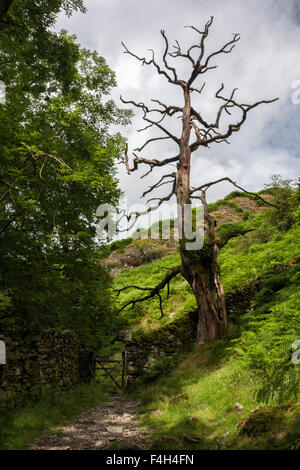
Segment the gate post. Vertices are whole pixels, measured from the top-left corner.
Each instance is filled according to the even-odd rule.
[[[124,389],[126,385],[126,352],[124,351],[122,351],[122,389]]]

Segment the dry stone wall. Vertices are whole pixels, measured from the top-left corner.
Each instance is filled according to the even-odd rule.
[[[95,374],[95,357],[94,352],[82,346],[73,332],[69,331],[48,330],[37,335],[21,340],[0,336],[0,340],[4,341],[6,346],[6,364],[0,366],[0,412],[39,398],[44,390],[48,388],[59,390],[67,390],[79,383],[90,381]]]
[[[129,340],[125,341],[126,346],[127,380],[127,386],[133,383],[139,378],[149,371],[154,364],[158,361],[172,360],[175,354],[188,348],[195,343],[197,327],[197,311],[194,311],[181,318],[156,331],[140,336],[134,336]]]
[[[193,311],[187,315],[163,327],[156,331],[143,335],[130,337],[130,335],[122,339],[126,346],[127,368],[127,384],[129,385],[150,372],[152,367],[159,362],[175,359],[177,353],[194,346],[196,338],[198,311]],[[300,262],[300,257],[296,257],[287,264],[274,266],[269,272],[244,286],[234,290],[226,294],[226,305],[229,321],[233,323],[242,315],[252,310],[254,301],[258,292],[260,291],[264,278],[271,273],[281,272],[295,265]]]
[[[165,326],[156,331],[140,336],[134,336],[123,340],[126,345],[127,371],[127,385],[133,384],[138,379],[149,373],[155,364],[168,360],[172,361],[178,353],[194,346],[196,340],[198,312],[195,310]],[[259,283],[253,282],[241,289],[233,291],[226,295],[226,301],[227,311],[230,319],[234,321],[234,318],[250,310],[257,291],[259,287]]]

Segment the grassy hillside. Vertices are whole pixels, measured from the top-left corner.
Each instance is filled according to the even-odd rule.
[[[246,228],[256,227],[257,229],[243,237],[231,240],[222,250],[219,257],[222,280],[225,292],[240,287],[271,269],[274,265],[286,263],[300,254],[300,229],[299,225],[293,225],[288,231],[280,231],[268,223],[268,211],[256,213],[250,213],[247,220],[244,224]],[[147,331],[161,326],[193,309],[196,305],[191,289],[187,283],[181,276],[177,276],[170,285],[170,295],[167,300],[167,292],[162,292],[165,317],[162,320],[158,320],[160,316],[159,304],[157,299],[153,299],[145,303],[136,305],[134,309],[126,310],[121,313],[121,318],[132,327]],[[155,286],[164,276],[166,268],[176,267],[180,262],[179,252],[175,249],[173,253],[137,267],[124,269],[114,279],[114,288],[117,289],[129,285],[138,285],[142,287]],[[134,289],[128,289],[120,294],[118,301],[120,307],[131,299],[141,294]],[[145,244],[149,240],[141,240]]]
[[[262,449],[287,448],[299,448],[300,440],[300,423],[299,419],[300,405],[297,401],[291,400],[283,405],[266,405],[257,399],[256,394],[258,382],[246,369],[241,368],[238,362],[228,359],[224,350],[225,344],[223,343],[212,346],[197,348],[179,363],[171,373],[163,375],[154,382],[140,385],[133,393],[143,399],[144,405],[140,417],[142,423],[150,427],[156,437],[153,448],[160,449]],[[262,407],[255,413],[251,414],[258,406]]]
[[[231,319],[225,339],[214,344],[196,348],[191,352],[183,355],[172,364],[156,364],[157,373],[153,370],[140,381],[133,393],[143,399],[144,406],[141,412],[141,421],[152,429],[157,438],[153,448],[162,449],[214,449],[218,448],[257,449],[299,448],[300,439],[300,405],[298,399],[300,376],[299,367],[291,362],[292,342],[300,338],[299,255],[300,251],[299,202],[299,193],[284,193],[273,191],[271,196],[279,201],[279,210],[269,209],[255,202],[253,197],[234,194],[209,206],[217,219],[220,230],[233,223],[243,223],[245,227],[257,229],[243,237],[232,239],[222,250],[219,257],[222,281],[226,292],[241,288],[251,281],[260,278],[261,285],[251,311],[237,319]],[[182,276],[177,276],[170,285],[170,296],[163,292],[164,317],[159,321],[160,312],[157,300],[153,299],[121,313],[123,323],[139,334],[157,329],[192,310],[195,306],[195,300],[190,288]],[[164,256],[163,250],[171,250],[161,245],[159,257],[135,267],[129,265],[115,276],[114,285],[116,289],[127,285],[154,286],[163,278],[166,269],[179,264],[179,254],[175,247]],[[119,306],[140,295],[138,291],[131,289],[119,294]],[[122,256],[126,256],[126,250],[134,251],[134,242],[128,240],[126,247],[121,248]],[[115,253],[113,262],[118,263],[118,257]],[[149,248],[144,240],[144,252]]]
[[[124,393],[143,399],[139,418],[154,437],[152,449],[300,449],[300,405],[299,400],[300,366],[291,362],[293,341],[300,339],[300,277],[299,250],[300,246],[299,205],[299,192],[287,190],[263,194],[279,202],[278,210],[268,209],[252,197],[234,193],[208,207],[216,218],[220,230],[226,230],[227,224],[237,223],[256,230],[243,237],[232,239],[222,250],[219,258],[222,280],[226,293],[241,289],[250,282],[258,286],[250,310],[231,317],[226,335],[221,341],[201,347],[191,346],[191,350],[179,353],[170,360],[155,362],[145,375]],[[17,409],[0,418],[0,449],[24,448],[45,429],[57,424],[61,424],[82,411],[106,399],[110,390],[101,383],[81,386],[62,394],[49,393],[39,402],[22,409]],[[127,285],[154,286],[163,278],[166,270],[179,264],[179,254],[175,243],[166,241],[136,240],[127,239],[116,242],[101,250],[101,262],[111,266],[114,277],[114,289]],[[130,328],[136,334],[155,333],[162,327],[185,315],[196,306],[190,287],[181,276],[177,276],[170,285],[170,296],[163,292],[164,317],[159,321],[160,312],[157,300],[152,300],[120,313],[120,327]],[[140,293],[132,289],[121,293],[117,303],[119,307]],[[116,344],[103,353],[112,353],[120,347]]]
[[[196,348],[191,352],[181,356],[170,371],[170,362],[164,367],[157,368],[156,380],[152,380],[154,375],[152,370],[150,380],[145,376],[133,393],[143,399],[145,405],[141,411],[141,421],[151,427],[157,438],[154,448],[161,449],[214,449],[218,448],[247,449],[300,448],[300,404],[298,400],[300,377],[299,366],[291,364],[292,342],[300,338],[300,295],[299,291],[300,267],[297,263],[282,271],[274,271],[263,276],[262,285],[254,303],[253,310],[239,318],[232,319],[224,339],[214,344]]]

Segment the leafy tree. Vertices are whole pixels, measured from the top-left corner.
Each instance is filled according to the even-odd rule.
[[[279,175],[272,175],[270,184],[265,185],[267,191],[271,192],[273,195],[273,201],[276,206],[277,207],[270,210],[268,219],[270,224],[274,225],[279,231],[286,231],[290,229],[295,222],[297,218],[296,212],[299,205],[300,186],[293,180],[289,179],[285,179]]]
[[[120,134],[109,134],[109,126],[117,122],[123,124],[128,122],[130,112],[118,109],[109,96],[112,87],[116,85],[114,74],[101,56],[78,45],[75,36],[70,36],[64,31],[58,34],[51,29],[59,12],[63,10],[69,15],[73,9],[84,10],[81,0],[67,1],[58,0],[42,1],[15,0],[0,18],[0,78],[6,85],[6,103],[0,106],[0,174],[1,200],[0,213],[1,260],[0,277],[3,308],[0,315],[2,332],[24,334],[42,327],[57,326],[75,329],[88,344],[98,345],[112,319],[109,294],[109,278],[96,260],[97,242],[95,234],[96,210],[99,204],[110,202],[117,205],[120,193],[116,176],[115,162],[124,147],[124,141]]]

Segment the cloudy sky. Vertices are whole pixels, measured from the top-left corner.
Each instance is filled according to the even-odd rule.
[[[209,120],[214,122],[219,101],[213,98],[222,81],[225,87],[224,95],[237,88],[236,100],[249,103],[264,99],[281,98],[278,102],[261,106],[250,112],[247,121],[240,131],[231,137],[230,144],[216,144],[209,149],[200,149],[192,155],[192,183],[198,185],[227,175],[252,192],[259,189],[269,182],[271,174],[279,174],[284,177],[295,178],[299,172],[300,126],[300,104],[293,104],[292,96],[300,101],[300,5],[297,0],[206,0],[86,0],[87,14],[75,14],[70,18],[60,17],[56,29],[64,28],[77,35],[78,41],[84,47],[97,50],[116,73],[118,86],[112,94],[118,105],[122,106],[118,96],[151,104],[150,99],[159,99],[167,104],[182,104],[182,90],[166,82],[164,78],[159,77],[151,67],[145,66],[123,52],[121,40],[138,55],[149,57],[148,49],[153,48],[158,60],[163,49],[163,41],[159,30],[164,29],[172,46],[176,38],[183,47],[197,43],[199,35],[184,25],[193,25],[202,30],[210,16],[215,16],[207,41],[207,52],[213,52],[231,39],[233,33],[240,33],[241,39],[231,53],[218,56],[213,65],[218,65],[217,69],[211,70],[202,76],[206,83],[203,94],[194,97],[196,107]],[[140,194],[163,173],[158,170],[140,181],[141,172],[128,175],[120,168],[121,187],[126,194],[130,205],[140,201]],[[137,112],[132,124],[120,130],[128,139],[130,150],[141,145],[145,139],[160,135],[156,131],[137,133],[137,129],[143,126],[141,115]],[[143,156],[154,158],[176,155],[177,148],[167,139],[145,149]],[[208,201],[214,201],[234,189],[226,183],[212,188],[208,195]],[[187,77],[189,72],[189,62],[177,58],[174,62],[178,68],[181,78]],[[168,123],[172,131],[178,131],[179,120],[173,118],[173,122]],[[164,186],[158,194],[165,194],[168,188]],[[198,84],[203,85],[200,78]]]

